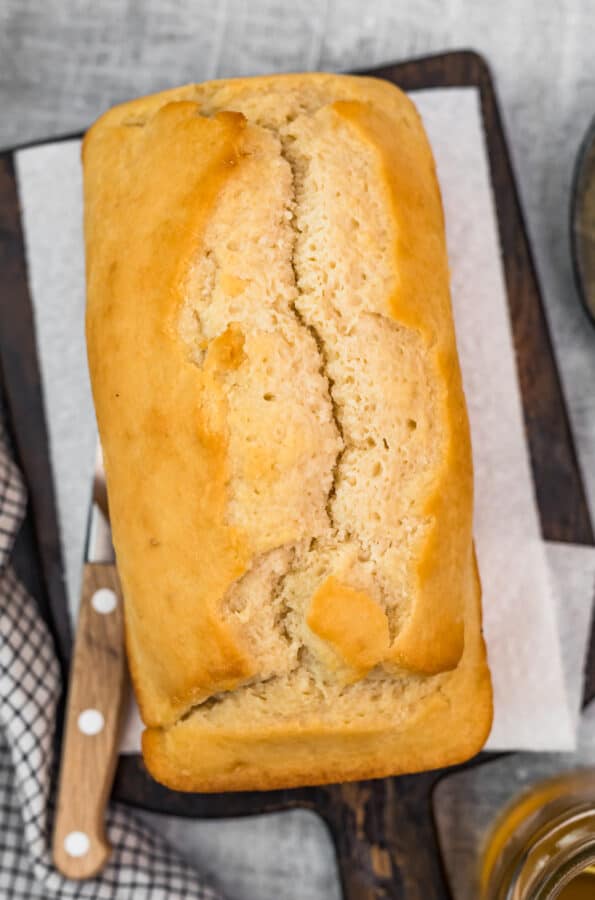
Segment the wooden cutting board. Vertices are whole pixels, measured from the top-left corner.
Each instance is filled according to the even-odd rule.
[[[490,71],[481,57],[471,52],[456,52],[393,65],[365,73],[388,79],[405,89],[469,86],[479,87],[497,214],[507,290],[523,403],[524,415],[543,536],[549,540],[594,544],[593,533],[530,249]],[[120,758],[113,794],[120,801],[155,811],[193,817],[225,817],[304,807],[318,812],[329,826],[336,846],[344,894],[348,900],[438,900],[449,896],[440,860],[431,811],[431,791],[445,771],[353,784],[275,792],[214,795],[180,794],[165,789],[151,780],[138,756]],[[9,428],[30,495],[29,514],[14,554],[17,572],[36,597],[55,638],[64,669],[68,664],[71,641],[43,408],[12,152],[0,153],[0,375]],[[595,696],[595,643],[592,638],[584,699]],[[480,765],[486,754],[469,764]]]

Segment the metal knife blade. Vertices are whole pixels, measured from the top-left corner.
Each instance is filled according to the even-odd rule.
[[[98,442],[97,448],[94,473],[92,494],[89,514],[85,558],[87,562],[98,562],[111,563],[115,561],[111,532],[106,484],[101,446]]]

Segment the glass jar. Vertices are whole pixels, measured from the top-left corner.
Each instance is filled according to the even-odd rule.
[[[595,900],[595,770],[570,773],[540,782],[506,809],[493,828],[483,857],[480,879],[482,900],[588,900]]]

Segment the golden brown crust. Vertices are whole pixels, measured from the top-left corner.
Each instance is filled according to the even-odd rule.
[[[389,625],[385,612],[367,593],[355,590],[330,576],[317,588],[310,601],[306,619],[306,623],[310,630],[326,643],[339,658],[340,664],[353,671],[354,676],[361,677],[374,667],[384,661],[390,645]]]
[[[168,730],[148,729],[143,736],[143,753],[148,769],[157,780],[176,790],[210,792],[241,790],[263,790],[383,777],[429,770],[463,762],[476,754],[485,743],[492,724],[492,690],[481,626],[480,585],[474,560],[465,592],[468,605],[465,617],[468,638],[461,661],[454,671],[435,676],[435,689],[421,701],[404,710],[395,709],[394,722],[372,717],[349,727],[332,727],[315,721],[305,726],[300,721],[271,723],[265,728],[243,723],[227,730],[203,728],[192,716]]]
[[[175,286],[194,247],[193,235],[198,233],[227,168],[236,160],[243,122],[230,116],[206,120],[197,117],[194,103],[165,105],[143,129],[131,125],[98,130],[85,148],[85,219],[88,288],[87,343],[96,412],[102,439],[114,538],[126,604],[127,645],[141,710],[146,723],[163,723],[209,692],[209,686],[228,688],[251,674],[250,662],[217,616],[217,603],[226,586],[243,571],[248,556],[243,536],[221,525],[225,495],[225,445],[211,428],[197,397],[216,397],[221,392],[215,377],[186,364],[183,350],[171,334],[178,303]],[[195,603],[197,589],[191,573],[198,568],[196,549],[181,538],[192,531],[202,556],[218,564],[200,567],[203,603]],[[164,135],[177,135],[175,159]],[[166,184],[146,187],[158,171]],[[140,140],[142,152],[134,152]]]
[[[89,364],[107,475],[114,540],[126,603],[126,638],[135,691],[147,726],[142,750],[155,777],[180,790],[221,790],[270,787],[392,774],[456,762],[479,749],[492,721],[489,677],[477,613],[478,591],[469,581],[472,513],[472,476],[469,434],[451,314],[443,219],[432,157],[417,112],[405,95],[383,81],[329,75],[292,75],[185,86],[111,109],[89,130],[83,145],[88,296],[87,329]],[[209,344],[203,366],[191,365],[177,326],[189,272],[200,251],[222,189],[239,181],[253,159],[254,132],[244,116],[230,109],[256,87],[263,95],[286,91],[325,94],[335,117],[354,132],[380,165],[378,192],[390,212],[396,236],[390,262],[398,276],[387,307],[394,320],[420,338],[440,389],[434,403],[446,441],[422,512],[429,524],[416,570],[417,584],[410,608],[383,662],[398,673],[418,673],[437,686],[397,725],[367,717],[364,730],[283,718],[280,724],[252,732],[246,723],[236,732],[198,725],[192,714],[178,721],[192,706],[259,677],[258,661],[240,630],[220,612],[227,593],[250,570],[259,552],[250,530],[229,522],[227,510],[230,469],[228,405],[221,377],[243,364],[245,336],[233,323]],[[243,282],[234,275],[224,275],[227,294],[242,296]],[[288,526],[286,544],[298,539]],[[352,650],[358,635],[345,635]]]
[[[443,391],[439,413],[448,424],[446,452],[425,512],[433,522],[418,569],[419,584],[412,614],[393,646],[392,657],[397,665],[429,674],[455,667],[461,656],[464,640],[463,611],[460,594],[453,586],[461,583],[461,566],[472,537],[471,531],[473,491],[470,438],[450,305],[448,266],[444,236],[444,221],[434,162],[419,119],[416,127],[398,128],[398,118],[402,111],[402,96],[386,84],[381,108],[369,104],[337,102],[334,108],[358,127],[363,141],[371,141],[381,157],[398,239],[394,251],[394,265],[400,280],[389,304],[395,321],[421,332],[433,355],[441,384],[449,387]]]

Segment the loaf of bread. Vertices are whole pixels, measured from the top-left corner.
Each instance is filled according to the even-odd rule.
[[[367,78],[310,74],[221,81],[184,87],[115,107],[87,133],[83,148],[88,296],[86,342],[106,471],[114,541],[125,600],[127,649],[134,686],[144,722],[143,754],[153,777],[178,790],[207,791],[261,789],[390,775],[460,762],[481,748],[491,724],[491,687],[481,632],[480,591],[472,544],[472,470],[469,431],[452,320],[443,217],[432,154],[412,101],[389,83]]]

